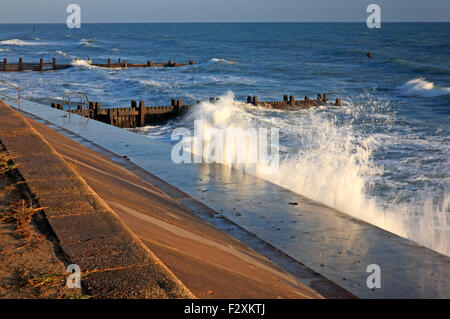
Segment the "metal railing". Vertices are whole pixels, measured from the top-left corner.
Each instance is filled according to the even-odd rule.
[[[82,107],[83,109],[84,105],[87,109],[89,106],[89,102],[88,98],[87,93],[81,92],[67,92],[63,93],[63,105],[64,105],[68,104],[69,108],[69,112],[71,109],[71,97],[74,96],[79,96],[80,100],[80,104]],[[67,98],[67,104],[66,101],[66,96]]]
[[[20,110],[20,100],[21,102],[20,91],[21,91],[20,87],[16,85],[3,80],[0,80],[0,84],[10,87],[11,87],[17,90],[17,98],[4,94],[0,92],[0,96],[10,99],[17,102],[18,110]]]

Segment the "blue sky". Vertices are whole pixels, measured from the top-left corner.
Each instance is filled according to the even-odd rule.
[[[450,22],[450,0],[303,0],[0,0],[0,23],[26,23],[65,22],[67,15],[65,10],[68,4],[73,3],[79,4],[82,10],[82,22],[230,22],[272,22],[276,21],[286,22],[291,21],[295,22],[356,21],[365,21],[367,17],[366,8],[368,4],[375,3],[381,6],[382,14],[382,22],[399,21],[445,21]]]

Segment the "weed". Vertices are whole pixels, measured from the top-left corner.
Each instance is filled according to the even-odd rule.
[[[32,231],[30,223],[34,214],[44,208],[35,208],[31,202],[26,200],[22,200],[11,204],[7,212],[0,212],[0,219],[8,223],[16,224],[16,230],[20,236],[25,237],[29,237],[32,235]]]
[[[61,274],[53,273],[45,273],[43,274],[37,274],[28,279],[26,285],[27,287],[36,288],[40,290],[43,290],[51,288],[59,287],[63,287],[65,284],[65,275]]]
[[[1,151],[3,152],[0,152],[0,174],[4,174],[16,168],[18,166],[12,162],[12,156],[9,152],[5,151]]]

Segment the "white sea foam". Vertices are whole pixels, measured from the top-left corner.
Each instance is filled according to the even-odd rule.
[[[212,62],[227,64],[236,64],[237,62],[233,60],[228,60],[220,58],[212,58],[211,61]]]
[[[88,47],[94,47],[95,45],[96,39],[81,39],[81,41],[79,43],[80,45]]]
[[[445,95],[450,95],[450,87],[446,87],[440,88],[435,86],[433,82],[426,81],[425,78],[417,78],[409,81],[400,87],[401,93],[406,96],[417,96],[426,97],[430,98]]]
[[[72,61],[72,65],[85,67],[90,68],[98,68],[95,66],[91,65],[92,61],[89,59],[75,59]]]
[[[139,80],[140,83],[148,86],[155,87],[160,87],[167,86],[167,84],[165,85],[162,83],[155,80]]]
[[[18,39],[9,39],[11,40],[6,40],[0,41],[1,44],[4,45],[11,45],[22,46],[41,45],[45,45],[48,43],[42,42],[37,42],[25,41]]]
[[[171,83],[153,80],[151,79],[147,80],[138,80],[138,82],[146,86],[160,88],[173,88],[178,87],[177,83]]]
[[[232,93],[228,93],[215,103],[203,102],[186,117],[185,121],[202,120],[204,127],[221,129],[229,127],[280,127],[280,139],[284,139],[284,150],[289,142],[299,145],[296,155],[290,151],[284,154],[290,156],[281,160],[279,172],[271,175],[263,174],[263,167],[251,165],[232,165],[236,168],[243,170],[325,204],[343,212],[423,245],[446,255],[450,255],[450,228],[447,219],[450,209],[450,193],[445,193],[444,198],[420,200],[409,204],[381,203],[375,198],[368,195],[368,190],[374,178],[382,176],[383,168],[376,165],[372,153],[381,145],[375,136],[362,136],[349,125],[338,125],[318,111],[310,111],[300,112],[287,118],[270,114],[261,114],[257,112],[275,112],[249,108],[245,104],[236,102]],[[236,152],[235,148],[229,149],[225,146],[224,153]]]
[[[55,52],[57,53],[56,54],[66,57],[67,57],[67,54],[64,52],[59,50]]]

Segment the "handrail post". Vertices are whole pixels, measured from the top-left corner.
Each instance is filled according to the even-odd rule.
[[[17,88],[18,92],[18,103],[17,101],[18,105],[18,109],[20,112],[20,87]]]

